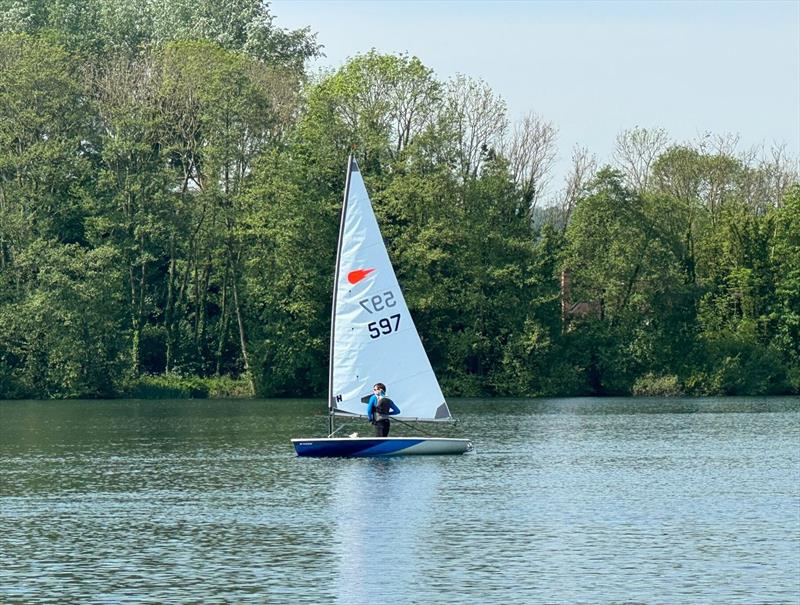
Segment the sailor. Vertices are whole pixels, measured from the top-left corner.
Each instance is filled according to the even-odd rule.
[[[382,383],[376,383],[373,388],[373,394],[370,398],[367,405],[367,415],[369,419],[375,427],[375,437],[387,437],[390,430],[390,416],[399,414],[400,410],[392,400],[385,396],[386,390],[386,386]]]

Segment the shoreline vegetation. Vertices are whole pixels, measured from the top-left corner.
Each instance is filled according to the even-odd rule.
[[[246,378],[182,376],[161,374],[163,375],[141,376],[131,383],[124,386],[118,398],[126,399],[254,399],[249,382]],[[661,397],[666,398],[707,396],[719,397],[720,393],[690,392],[685,385],[680,384],[677,376],[655,376],[649,375],[636,380],[630,392],[623,395],[631,397]],[[763,395],[797,395],[790,391],[782,393],[759,393]],[[753,395],[749,393],[723,393],[722,396]],[[559,394],[547,397],[571,396]],[[597,395],[588,393],[583,396]]]
[[[211,377],[186,376],[162,374],[158,375],[141,376],[125,385],[119,398],[128,399],[248,399],[253,397],[250,381],[243,378],[233,378],[229,376]]]
[[[0,0],[0,399],[155,397],[320,397],[326,392],[331,288],[347,155],[355,152],[408,304],[444,392],[453,397],[541,397],[611,395],[800,395],[800,186],[797,158],[788,157],[785,146],[741,150],[737,135],[706,134],[693,141],[674,141],[664,129],[633,126],[619,134],[609,165],[601,165],[590,149],[575,147],[564,183],[552,182],[559,127],[533,112],[512,124],[505,103],[486,83],[463,74],[443,81],[417,57],[366,52],[327,73],[309,74],[305,65],[322,50],[310,29],[284,30],[266,4],[250,0],[173,0],[163,3],[105,0],[54,3],[29,0]]]

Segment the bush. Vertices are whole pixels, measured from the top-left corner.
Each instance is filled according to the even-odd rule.
[[[787,378],[789,385],[790,393],[796,395],[800,394],[800,365],[791,366],[787,374]]]
[[[249,381],[245,378],[234,378],[227,376],[205,378],[193,376],[186,376],[172,372],[159,375],[146,375],[133,380],[123,389],[123,397],[143,399],[204,399],[209,398],[220,399],[247,398],[252,396]]]
[[[0,354],[0,400],[7,399],[14,399],[24,397],[25,393],[21,390],[14,377],[11,368]]]
[[[592,394],[591,388],[586,378],[587,373],[585,369],[576,367],[572,364],[568,362],[555,363],[546,376],[541,377],[541,390],[534,395],[547,397],[578,396],[586,396]]]
[[[133,380],[123,391],[123,396],[127,398],[150,399],[181,399],[208,398],[209,392],[208,386],[202,378],[190,376],[184,376],[174,373],[167,373],[160,375],[146,375]]]
[[[698,369],[686,382],[686,386],[693,394],[704,395],[777,395],[790,393],[793,389],[786,362],[778,349],[773,346],[760,344],[755,338],[746,335],[729,333],[707,340],[705,355],[706,361],[703,368]]]
[[[632,394],[636,396],[661,396],[666,397],[683,395],[684,391],[676,375],[662,375],[658,376],[652,373],[649,373],[636,379],[632,388]]]
[[[245,377],[234,378],[229,376],[221,376],[204,379],[208,386],[208,397],[215,399],[231,399],[248,398],[252,397],[252,388],[249,380]]]

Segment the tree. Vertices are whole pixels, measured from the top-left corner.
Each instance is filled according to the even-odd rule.
[[[643,194],[648,188],[652,165],[668,144],[668,136],[664,129],[656,129],[650,130],[643,128],[637,127],[632,129],[624,131],[617,136],[614,157],[625,177],[626,185],[635,191]]]
[[[698,148],[672,147],[654,163],[653,189],[673,208],[670,212],[663,212],[661,222],[682,265],[696,318],[695,337],[697,345],[692,359],[695,369],[687,379],[690,388],[703,392],[748,393],[779,392],[785,388],[783,365],[770,344],[775,330],[770,311],[776,307],[775,263],[772,258],[774,222],[765,209],[777,207],[777,202],[753,197],[753,184],[768,181],[770,177],[760,173],[763,167],[750,167],[741,160],[730,155],[736,140],[728,138]]]
[[[691,330],[691,319],[680,312],[685,306],[686,291],[680,265],[675,253],[675,244],[661,218],[669,215],[668,200],[640,195],[623,185],[623,174],[607,168],[601,171],[586,193],[579,201],[566,232],[567,242],[563,266],[571,273],[573,300],[586,302],[594,310],[581,321],[576,321],[576,330],[587,329],[594,334],[594,358],[589,368],[595,389],[602,392],[627,391],[635,377],[647,369],[665,370],[651,367],[659,357],[647,344],[658,340],[660,349],[674,351],[678,359],[686,356],[686,336]]]
[[[330,304],[338,224],[338,213],[343,185],[329,189],[313,177],[315,166],[307,163],[302,155],[280,153],[276,150],[261,155],[257,163],[257,169],[243,197],[244,214],[241,226],[248,242],[248,256],[244,266],[246,287],[251,301],[249,306],[253,351],[253,374],[258,394],[262,396],[319,396],[327,389]]]
[[[776,344],[788,357],[794,368],[794,391],[800,390],[800,185],[795,184],[784,197],[782,206],[774,212],[775,228],[774,243],[770,252],[775,268],[775,284],[776,304],[770,315],[775,324]]]
[[[240,204],[245,182],[250,176],[255,158],[265,150],[280,143],[286,128],[284,120],[295,112],[296,97],[284,71],[270,68],[241,54],[232,53],[206,41],[168,44],[159,56],[160,100],[165,111],[173,116],[168,122],[174,125],[164,142],[167,153],[171,156],[178,178],[176,189],[184,200],[192,200],[199,206],[194,212],[194,234],[203,234],[207,224],[213,230],[211,249],[197,247],[204,241],[197,236],[191,239],[180,288],[175,287],[177,264],[174,253],[170,254],[166,325],[169,344],[175,337],[175,305],[183,302],[174,295],[185,293],[190,271],[195,287],[193,339],[197,350],[205,324],[205,285],[212,272],[225,276],[220,341],[225,340],[226,310],[231,306],[236,324],[243,369],[246,375],[249,369],[246,319],[243,311],[246,301],[241,290],[245,248],[238,222],[242,213]],[[214,267],[220,259],[224,265]]]
[[[551,170],[556,157],[556,142],[557,130],[553,124],[545,121],[537,115],[530,113],[515,125],[510,140],[503,143],[503,153],[509,160],[512,177],[517,187],[533,211],[545,191]]]
[[[404,55],[382,55],[372,51],[350,59],[340,70],[321,81],[310,90],[307,115],[301,127],[306,140],[318,140],[317,145],[325,148],[331,144],[339,149],[338,155],[346,154],[351,147],[355,148],[362,167],[387,166],[397,159],[400,153],[430,124],[440,103],[441,85],[433,78],[431,70],[423,65],[417,58]]]
[[[82,199],[86,196],[91,165],[91,124],[93,111],[76,66],[60,46],[21,35],[0,37],[0,257],[10,261],[34,237],[52,238],[67,242],[82,242],[84,238]]]
[[[565,187],[563,191],[556,199],[556,204],[560,214],[560,224],[564,229],[568,225],[573,211],[578,201],[583,194],[586,187],[594,178],[597,170],[597,158],[584,147],[574,146],[572,153],[572,158],[571,168],[566,177]]]
[[[500,157],[486,162],[480,176],[465,183],[445,165],[432,172],[417,173],[407,172],[394,178],[389,186],[373,195],[379,222],[385,226],[384,235],[397,269],[399,279],[434,368],[440,375],[446,390],[454,394],[509,393],[518,388],[512,362],[506,358],[509,343],[519,337],[532,313],[533,289],[537,281],[529,273],[534,262],[533,232],[527,204],[511,180],[507,163]],[[427,153],[428,146],[410,151]]]
[[[98,168],[98,199],[94,205],[95,215],[89,222],[91,243],[98,245],[112,241],[125,263],[125,268],[130,350],[129,369],[133,376],[139,375],[142,363],[142,340],[147,318],[155,311],[153,288],[154,272],[167,247],[168,234],[176,229],[176,216],[171,207],[173,196],[167,193],[171,184],[166,157],[159,142],[166,125],[158,111],[157,86],[153,79],[153,64],[145,58],[129,59],[122,57],[109,61],[95,71],[94,82],[100,129],[100,157]]]
[[[38,0],[0,0],[0,32],[37,34],[46,32],[56,34],[68,48],[99,57],[119,54],[134,56],[174,41],[208,40],[230,51],[241,51],[260,61],[284,68],[300,76],[304,73],[304,63],[310,58],[318,56],[320,48],[308,27],[292,31],[276,27],[268,4],[259,0],[177,0],[143,3],[133,0],[57,0],[46,2]]]
[[[499,146],[508,125],[505,102],[495,95],[485,82],[459,75],[448,83],[444,104],[440,118],[448,141],[452,148],[454,167],[462,180],[476,178],[484,162]]]
[[[0,392],[0,398],[15,396],[42,398],[108,397],[114,394],[122,377],[121,342],[118,335],[122,329],[121,292],[115,287],[120,282],[119,263],[113,248],[106,246],[89,251],[78,245],[37,239],[17,259],[17,271],[24,285],[12,304],[0,304],[0,364],[6,367],[6,392]]]

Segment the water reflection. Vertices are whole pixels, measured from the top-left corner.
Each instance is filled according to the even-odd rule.
[[[341,465],[334,478],[337,487],[331,498],[331,509],[334,517],[333,552],[338,564],[334,582],[337,603],[376,603],[385,595],[402,594],[417,583],[418,577],[428,575],[432,570],[420,568],[416,555],[426,549],[425,532],[435,521],[432,511],[432,499],[438,487],[441,471],[434,459],[390,459],[355,460]]]

